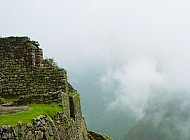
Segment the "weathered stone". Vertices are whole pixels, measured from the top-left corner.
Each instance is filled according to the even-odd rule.
[[[35,138],[33,133],[31,132],[33,131],[29,131],[26,136],[25,139],[26,140],[34,140]]]
[[[32,123],[25,124],[18,122],[16,127],[6,126],[0,126],[0,140],[92,140],[90,139],[96,140],[95,136],[98,137],[98,140],[110,140],[103,136],[95,133],[87,132],[86,124],[82,115],[80,101],[80,97],[76,90],[73,88],[67,80],[67,75],[65,70],[58,67],[52,59],[43,59],[42,49],[39,48],[39,43],[35,41],[31,41],[29,37],[10,37],[6,38],[0,38],[0,96],[6,98],[10,98],[11,96],[15,100],[12,105],[24,105],[33,103],[40,104],[50,104],[55,103],[59,104],[63,107],[63,111],[55,113],[53,118],[48,117],[50,116],[41,115],[38,117],[33,119]]]

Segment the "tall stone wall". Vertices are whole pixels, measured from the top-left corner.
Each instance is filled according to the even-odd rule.
[[[26,37],[10,37],[6,38],[0,38],[0,72],[1,70],[0,77],[0,96],[16,96],[34,94],[47,94],[50,92],[62,91],[68,94],[69,90],[73,90],[67,80],[66,71],[58,67],[55,68],[51,61],[47,60],[43,60],[42,50],[38,46],[40,45],[34,41],[32,41]]]
[[[6,38],[0,38],[0,60],[12,60],[18,64],[20,64],[25,67],[41,67],[42,65],[43,56],[42,49],[39,48],[38,46],[39,46],[38,42],[32,41],[27,37],[8,37]]]
[[[54,69],[40,68],[32,70],[26,68],[22,68],[22,66],[16,65],[14,65],[13,61],[12,63],[8,62],[4,62],[6,63],[1,64],[0,71],[1,71],[0,78],[0,94],[1,96],[18,95],[40,94],[46,94],[50,92],[54,92],[60,90],[64,92],[68,93],[67,88],[67,79],[65,70],[61,69]]]

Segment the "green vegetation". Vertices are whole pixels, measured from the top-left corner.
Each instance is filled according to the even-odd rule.
[[[31,123],[33,118],[35,118],[39,116],[40,115],[47,115],[51,117],[53,117],[55,113],[63,110],[63,109],[60,105],[56,104],[46,105],[48,104],[32,104],[28,106],[32,108],[31,109],[26,111],[13,114],[6,115],[0,116],[0,126],[3,125],[8,125],[17,126],[15,125],[19,122],[26,123]]]
[[[47,67],[53,67],[54,69],[58,69],[59,67],[55,61],[54,62],[54,58],[47,58],[43,60],[43,64]]]
[[[92,131],[88,131],[89,139],[92,140],[111,140],[111,138],[105,134],[103,135],[100,134],[96,132]]]
[[[1,104],[5,103],[5,99],[4,98],[0,98],[0,104]]]
[[[69,95],[70,97],[74,97],[75,96],[79,94],[76,92],[70,92]]]
[[[66,119],[70,122],[73,122],[75,120],[71,117],[69,117]]]

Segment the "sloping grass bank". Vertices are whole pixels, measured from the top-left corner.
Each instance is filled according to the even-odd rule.
[[[32,104],[28,106],[32,109],[25,111],[16,113],[7,115],[0,116],[0,126],[2,125],[6,125],[17,126],[15,125],[19,122],[26,123],[31,123],[33,118],[35,118],[39,116],[40,115],[47,115],[51,117],[53,117],[56,112],[59,112],[63,110],[63,107],[57,104],[49,104],[51,105],[45,104]]]

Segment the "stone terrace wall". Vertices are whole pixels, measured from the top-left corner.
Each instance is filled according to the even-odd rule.
[[[80,107],[80,97],[78,93],[77,92],[73,92],[69,94],[70,98],[69,97],[70,106],[68,107],[64,107],[64,108],[63,112],[57,112],[54,116],[52,119],[51,117],[42,115],[36,118],[34,118],[32,122],[27,124],[23,124],[19,121],[16,127],[6,126],[0,126],[0,140],[111,140],[108,136],[97,133],[90,131],[88,133],[86,126]],[[68,109],[70,109],[71,114],[67,116]]]
[[[85,124],[81,120],[80,128],[76,127],[76,122],[70,119],[62,113],[58,113],[55,115],[55,119],[53,119],[47,116],[42,115],[36,118],[34,118],[32,123],[26,124],[18,123],[16,127],[6,126],[0,126],[0,139],[3,140],[89,140]],[[99,140],[107,140],[105,139],[96,139]]]
[[[71,105],[67,107],[64,105],[64,107],[63,112],[58,112],[53,116],[55,117],[51,118],[47,116],[42,115],[38,117],[33,119],[32,123],[26,124],[24,124],[18,123],[16,127],[6,126],[0,126],[0,139],[8,140],[12,139],[17,140],[89,140],[89,138],[87,132],[86,126],[83,116],[82,118],[82,113],[80,109],[80,98],[78,93],[76,92],[72,92],[74,93],[70,94],[70,99],[66,100],[68,101],[72,100],[73,105],[69,104]],[[67,113],[71,111],[69,110],[74,110],[76,111],[72,111],[72,115]],[[105,139],[101,139],[99,140],[103,140]]]
[[[42,116],[38,116],[40,117],[34,119],[32,124],[28,124],[24,125],[20,123],[18,123],[17,127],[5,126],[1,126],[0,129],[0,139],[3,140],[40,140],[44,139],[48,140],[52,139],[53,140],[58,140],[59,138],[56,128],[56,127],[53,121],[50,117],[40,115]]]
[[[63,69],[43,68],[34,69],[32,70],[27,68],[23,68],[21,65],[17,65],[12,61],[5,61],[3,60],[0,65],[0,72],[1,70],[0,77],[0,95],[3,96],[21,95],[38,94],[46,94],[50,92],[54,92],[60,90],[66,93],[68,93],[69,92],[67,86],[68,85],[66,73],[67,72]]]
[[[6,38],[0,38],[0,60],[12,60],[18,64],[21,64],[22,66],[29,67],[41,67],[42,65],[43,56],[42,49],[39,48],[38,46],[39,46],[38,42],[34,41],[32,41],[27,37],[8,37]]]
[[[68,100],[68,95],[67,96],[64,92],[58,91],[56,92],[51,92],[47,94],[34,94],[22,96],[20,96],[18,100],[14,101],[15,106],[16,105],[20,105],[35,104],[40,104],[42,103],[47,104],[51,104],[52,102],[55,103],[60,103],[65,105],[63,106],[67,106],[63,103],[63,98],[67,98],[66,100]]]
[[[0,38],[0,92],[0,96],[10,96],[8,97],[15,96],[25,95],[38,94],[47,94],[50,92],[62,91],[68,94],[69,90],[73,90],[72,86],[67,82],[67,78],[65,70],[58,67],[55,67],[53,63],[47,59],[43,60],[42,50],[38,47],[39,45],[37,42],[33,41],[26,37],[10,37],[6,38]]]

